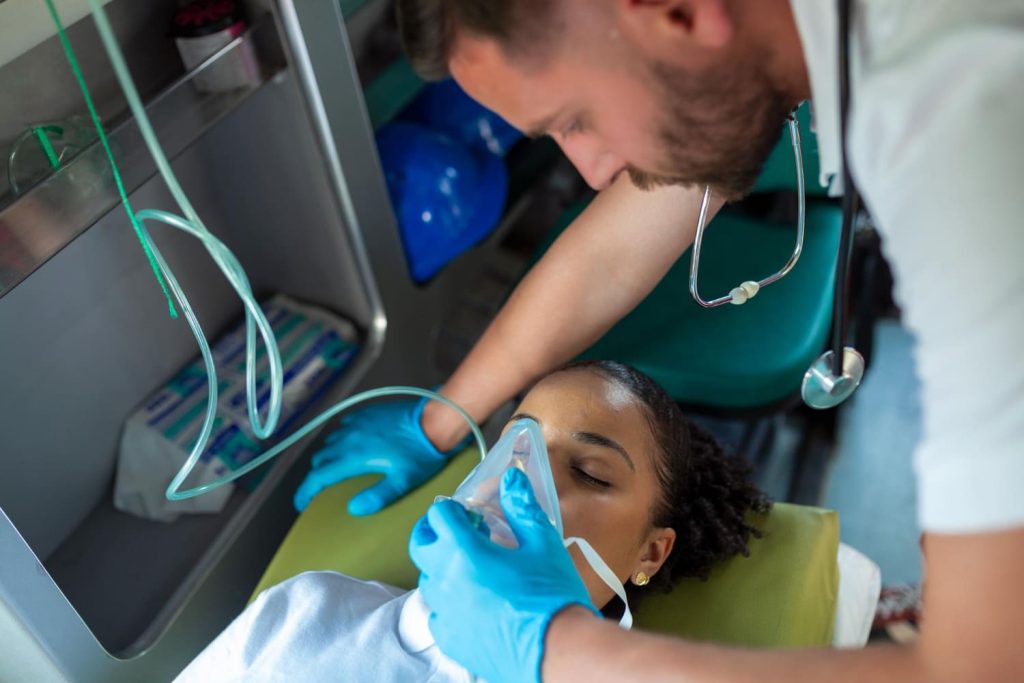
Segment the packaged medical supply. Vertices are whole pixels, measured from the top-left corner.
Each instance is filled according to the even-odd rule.
[[[425,126],[442,133],[472,148],[505,157],[514,145],[524,138],[523,134],[495,113],[468,96],[452,78],[444,81],[428,84],[410,105],[402,112],[400,120]]]
[[[416,283],[427,282],[452,260],[487,237],[499,224],[507,199],[508,175],[504,160],[489,152],[471,148],[441,133],[419,125],[400,121],[388,124],[377,133],[376,141],[392,205],[398,224],[411,276]]]
[[[281,417],[272,439],[263,444],[254,436],[247,416],[245,362],[245,325],[240,323],[211,346],[218,379],[219,398],[214,429],[208,445],[185,485],[198,486],[237,469],[264,451],[274,438],[286,434],[293,422],[341,373],[359,349],[356,328],[346,320],[279,295],[262,305],[280,349],[284,370]],[[127,421],[122,434],[114,496],[117,509],[152,520],[173,521],[181,513],[215,513],[223,509],[234,488],[226,485],[208,494],[182,501],[169,501],[165,495],[165,488],[186,460],[202,427],[207,398],[207,379],[202,359],[195,359],[153,394]],[[269,399],[270,388],[267,356],[261,347],[258,354],[256,391],[259,409],[264,410]]]

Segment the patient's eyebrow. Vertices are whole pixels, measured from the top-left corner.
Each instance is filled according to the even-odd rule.
[[[572,436],[576,440],[582,443],[596,445],[612,449],[622,456],[631,470],[635,473],[636,469],[633,460],[625,449],[617,442],[603,435],[597,433],[596,432],[574,432]],[[517,413],[508,420],[507,424],[515,421],[519,419],[529,419],[533,420],[539,424],[542,424],[540,419],[528,413]]]
[[[626,450],[617,442],[603,435],[591,432],[574,432],[573,438],[583,443],[591,444],[605,447],[613,450],[620,454],[634,473],[636,470],[634,463]]]

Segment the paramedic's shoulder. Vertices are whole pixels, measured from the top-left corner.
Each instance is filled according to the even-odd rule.
[[[854,93],[849,146],[853,174],[884,240],[883,247],[896,275],[896,296],[907,326],[917,337],[916,363],[923,390],[923,437],[916,456],[921,524],[926,531],[942,533],[984,532],[1024,525],[1024,499],[1019,490],[1024,475],[1024,356],[1019,350],[1024,334],[1024,49],[1024,3],[995,0],[989,4],[938,1],[926,3],[863,2],[858,54],[863,58]]]

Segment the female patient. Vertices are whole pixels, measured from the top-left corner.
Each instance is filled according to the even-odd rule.
[[[746,554],[749,537],[760,533],[747,522],[747,512],[764,512],[770,503],[746,478],[748,470],[744,462],[725,456],[709,435],[685,419],[676,405],[655,382],[636,370],[612,361],[576,363],[546,376],[531,389],[516,411],[518,417],[533,417],[542,427],[559,499],[565,535],[586,538],[626,586],[632,602],[644,591],[667,589],[680,577],[706,577],[713,564],[737,554]],[[428,631],[419,594],[330,572],[308,572],[265,591],[184,671],[178,681],[317,681],[470,681],[470,674],[440,653]],[[614,595],[573,547],[573,559],[596,606],[615,611]]]

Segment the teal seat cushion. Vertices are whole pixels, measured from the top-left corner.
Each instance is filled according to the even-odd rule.
[[[582,355],[582,359],[614,359],[634,366],[660,383],[676,401],[706,408],[738,410],[766,407],[794,395],[806,370],[821,352],[830,331],[834,275],[841,223],[841,210],[830,201],[812,199],[807,206],[805,250],[791,274],[767,287],[746,305],[702,309],[689,294],[690,250],[680,258],[653,292],[634,310]],[[724,296],[745,280],[760,280],[777,272],[788,260],[796,242],[796,225],[754,219],[728,208],[715,217],[706,230],[700,268],[699,290],[705,301]],[[786,129],[763,168],[754,192],[792,191],[797,187],[792,145]],[[808,197],[825,194],[818,182],[819,167],[816,140],[810,129],[810,107],[805,104],[797,110]],[[581,203],[567,210],[536,253],[535,262],[587,205]]]
[[[583,354],[582,359],[613,359],[633,366],[657,380],[676,401],[693,405],[731,410],[758,408],[786,399],[798,390],[803,374],[824,347],[831,325],[833,283],[841,224],[841,210],[831,202],[808,203],[805,242],[801,258],[788,276],[764,288],[755,298],[742,306],[726,305],[711,309],[701,308],[689,294],[690,250],[685,253],[646,299]],[[774,273],[785,264],[795,245],[796,226],[752,219],[736,212],[722,211],[706,229],[698,289],[705,301],[722,296],[745,280],[759,280]],[[538,258],[586,205],[579,204],[567,210],[538,253]]]
[[[769,647],[820,646],[830,644],[839,579],[837,566],[838,528],[836,513],[815,508],[778,504],[760,522],[766,537],[752,541],[750,557],[736,557],[715,568],[708,581],[684,580],[670,594],[651,594],[636,605],[636,624],[642,628],[697,639],[748,646]],[[433,479],[382,512],[368,517],[351,517],[346,511],[346,504],[352,495],[375,480],[369,476],[347,481],[321,492],[297,519],[263,575],[253,597],[266,588],[308,570],[332,570],[405,588],[415,587],[419,575],[408,557],[407,546],[412,527],[438,494],[450,494],[480,458],[476,449],[467,449]]]
[[[797,178],[792,144],[787,125],[783,130],[781,137],[762,167],[760,175],[752,191],[755,193],[785,190],[797,191]],[[806,193],[808,197],[827,197],[827,188],[819,185],[820,165],[816,136],[811,129],[811,116],[810,105],[806,102],[798,108],[796,115],[799,129]]]
[[[631,364],[660,383],[675,400],[689,404],[727,409],[745,409],[768,405],[786,398],[796,392],[807,368],[821,352],[831,326],[833,282],[841,221],[840,210],[830,204],[808,206],[804,253],[789,275],[763,289],[755,298],[740,306],[726,305],[711,309],[701,308],[689,294],[690,251],[685,254],[644,301],[582,355],[586,358],[611,359]],[[779,270],[791,254],[795,239],[796,226],[769,223],[723,212],[706,232],[698,288],[705,301],[722,296],[745,280],[759,280]]]

